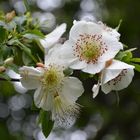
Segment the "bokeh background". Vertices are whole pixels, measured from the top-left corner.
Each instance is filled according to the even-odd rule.
[[[119,92],[119,105],[118,103],[116,94],[113,92],[106,95],[101,92],[95,99],[92,98],[92,94],[91,89],[95,81],[91,79],[83,78],[83,81],[85,89],[85,93],[79,98],[78,102],[83,105],[80,115],[75,125],[71,128],[67,130],[58,129],[53,131],[47,139],[48,140],[140,140],[140,74],[136,72],[134,80],[128,88],[123,90]],[[131,48],[136,47],[138,48],[134,54],[136,57],[140,57],[140,1],[136,0],[130,1],[132,0],[28,0],[29,7],[33,17],[38,18],[42,26],[42,30],[46,33],[51,31],[59,24],[65,22],[68,26],[66,36],[71,26],[74,19],[79,20],[83,19],[87,20],[100,21],[100,20],[106,23],[107,25],[115,28],[118,24],[121,18],[122,22],[119,32],[121,33],[121,42],[128,45]],[[46,140],[36,123],[36,119],[38,114],[36,110],[32,108],[32,99],[33,91],[26,91],[20,84],[14,82],[13,84],[4,81],[0,81],[0,140]],[[0,0],[0,11],[4,11],[6,13],[15,10],[17,14],[22,14],[25,12],[25,8],[23,0]],[[8,71],[8,74],[18,78],[18,74]]]

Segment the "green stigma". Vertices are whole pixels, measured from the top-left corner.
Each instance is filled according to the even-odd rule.
[[[52,66],[44,72],[43,79],[43,83],[47,86],[45,87],[52,88],[58,86],[63,80],[64,75],[63,72],[64,71],[60,71],[55,67]]]
[[[97,59],[100,54],[100,47],[97,45],[88,44],[84,44],[81,49],[81,57],[83,58],[88,62],[89,62],[96,59],[96,57]]]

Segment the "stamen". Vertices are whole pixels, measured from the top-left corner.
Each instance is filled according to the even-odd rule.
[[[69,127],[74,123],[79,114],[80,106],[77,104],[75,104],[71,105],[66,102],[67,101],[62,101],[59,95],[55,97],[54,98],[54,111],[53,109],[54,115],[53,113],[52,119],[54,119],[56,123],[57,126],[68,128]]]
[[[54,88],[55,89],[61,86],[62,86],[63,82],[64,74],[63,75],[63,70],[58,67],[54,66],[55,65],[51,65],[47,68],[43,70],[45,70],[44,74],[41,79],[42,84],[49,90]]]
[[[106,45],[102,40],[102,35],[94,35],[84,34],[80,34],[78,40],[77,38],[77,42],[76,42],[74,47],[73,45],[74,55],[78,57],[80,61],[86,60],[85,61],[88,63],[93,63],[93,64],[97,63],[99,57],[101,56],[108,50]]]

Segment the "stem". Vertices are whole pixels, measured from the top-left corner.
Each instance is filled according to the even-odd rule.
[[[29,11],[30,11],[29,5],[27,0],[24,0],[24,4],[26,8],[26,12]]]
[[[9,80],[2,78],[0,78],[0,81],[9,81],[16,82],[20,82],[20,79],[12,78]]]
[[[118,91],[115,91],[116,99],[116,103],[118,107],[119,105],[120,100]]]
[[[31,57],[34,62],[37,63],[38,62],[34,56],[28,51],[27,51],[26,47],[27,48],[26,46],[19,41],[16,41],[18,45],[19,44],[22,48],[19,49],[21,49],[30,57]]]

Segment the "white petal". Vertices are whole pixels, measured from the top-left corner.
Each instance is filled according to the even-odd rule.
[[[69,128],[75,123],[77,116],[78,118],[80,108],[79,105],[75,104],[70,105],[64,104],[62,103],[61,105],[61,102],[59,108],[55,109],[57,110],[53,109],[56,110],[52,112],[52,120],[56,121],[55,122],[55,123],[54,125],[60,128],[60,127],[63,128]]]
[[[102,90],[104,93],[108,93],[112,90],[121,90],[127,87],[128,87],[128,86],[131,82],[134,75],[134,70],[132,69],[127,69],[127,72],[124,77],[123,75],[121,78],[121,80],[120,80],[114,84],[114,81],[112,80],[108,83],[102,85]]]
[[[94,74],[99,73],[105,66],[105,62],[99,62],[101,63],[91,64],[87,64],[87,67],[83,69],[82,70],[82,71],[87,73]]]
[[[118,76],[122,70],[123,69],[115,69],[117,70],[113,69],[115,70],[110,70],[104,69],[101,74],[101,83],[104,84]]]
[[[61,98],[66,100],[67,102],[71,104],[75,103],[75,102],[78,98],[79,97],[81,96],[84,91],[84,89],[82,83],[78,78],[72,77],[66,77],[64,80],[64,85],[62,89],[62,92],[60,94]]]
[[[70,68],[75,69],[82,69],[86,67],[87,65],[88,64],[84,61],[82,61],[76,60],[78,61],[73,61],[75,62],[71,63]]]
[[[65,58],[65,56],[63,56],[62,52],[61,48],[62,50],[62,45],[60,44],[56,44],[54,47],[49,50],[47,55],[45,55],[45,65],[46,67],[51,64],[54,64],[59,65],[65,68],[67,68],[71,63],[74,59],[71,60],[71,58]]]
[[[47,91],[45,90],[46,89],[41,86],[39,87],[38,87],[34,94],[34,99],[35,105],[39,108],[41,108],[47,111],[51,110],[52,109],[52,105],[53,101],[51,94],[47,93]]]
[[[41,39],[40,42],[44,48],[48,50],[48,48],[52,47],[52,46],[58,42],[60,38],[66,30],[66,24],[64,23],[62,24],[55,29],[50,33],[47,35],[46,35],[45,39]]]
[[[133,66],[128,64],[121,61],[117,60],[114,59],[112,62],[112,63],[109,67],[105,68],[109,70],[122,69],[133,69],[135,67]]]
[[[120,33],[117,33],[119,32],[115,29],[113,29],[107,26],[103,23],[100,21],[98,23],[102,28],[103,30],[107,32],[112,36],[118,39],[118,41],[120,37]]]
[[[35,105],[39,108],[41,107],[40,104],[44,94],[44,90],[43,90],[42,86],[39,86],[36,90],[34,94],[34,101]]]
[[[38,88],[38,87],[40,84],[40,79],[39,81],[41,74],[42,76],[42,72],[37,69],[33,67],[29,67],[25,66],[23,68],[22,66],[19,70],[19,72],[22,78],[21,77],[21,82],[24,87],[28,89],[33,89]]]
[[[52,63],[57,64],[59,64],[59,51],[61,47],[61,44],[57,44],[55,45],[54,46],[54,47],[50,49],[49,50],[47,55],[45,55],[45,65],[46,67]]]
[[[131,65],[127,65],[129,64],[116,60],[113,60],[111,65],[103,70],[102,72],[101,79],[102,84],[104,84],[118,76],[120,72],[124,69],[132,69],[135,67]]]
[[[70,64],[77,60],[78,58],[74,56],[73,45],[75,44],[73,42],[68,40],[69,41],[67,41],[61,46],[60,51],[60,59],[65,59],[63,60],[67,61],[68,64]]]
[[[94,98],[98,95],[100,87],[100,83],[98,81],[98,84],[95,84],[92,89],[93,93],[93,98]]]
[[[109,32],[111,36],[113,36],[119,40],[120,38],[120,33],[118,33],[116,29],[113,29],[109,28],[110,30],[110,32]]]
[[[107,94],[112,91],[112,86],[108,85],[108,83],[107,83],[103,85],[101,85],[101,90],[106,94]]]
[[[122,49],[123,49],[123,47],[122,43],[118,41],[118,39],[110,35],[106,32],[103,32],[102,37],[103,42],[105,43],[107,47],[107,51],[105,51],[105,52],[99,59],[100,62],[109,60],[115,57],[116,54]]]
[[[92,35],[101,33],[101,29],[102,30],[100,26],[97,24],[93,22],[80,21],[76,21],[78,22],[75,22],[70,31],[70,35],[69,39],[76,41],[77,41],[77,40],[79,37],[79,35],[84,34],[91,34]]]

